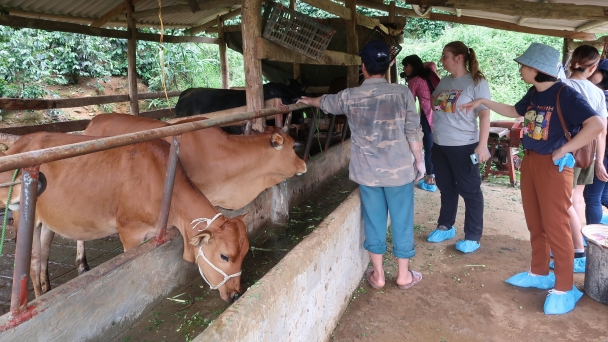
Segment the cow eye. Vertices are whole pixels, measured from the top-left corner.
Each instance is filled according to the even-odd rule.
[[[228,262],[229,260],[228,256],[227,256],[223,254],[221,254],[221,259],[224,261]]]

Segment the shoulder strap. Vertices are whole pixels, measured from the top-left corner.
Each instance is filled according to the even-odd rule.
[[[557,95],[556,104],[557,112],[564,134],[568,141],[572,140],[571,139],[571,134],[567,129],[561,110],[560,101],[560,96],[561,90],[567,85],[564,85],[558,90]]]

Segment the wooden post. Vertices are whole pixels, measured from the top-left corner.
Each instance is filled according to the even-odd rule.
[[[130,36],[128,40],[128,79],[129,87],[130,109],[130,114],[135,115],[139,115],[137,81],[136,64],[136,57],[137,39],[136,41],[137,30],[135,20],[133,17],[134,8],[132,0],[127,0],[127,20],[128,20]]]
[[[262,69],[261,60],[256,57],[256,42],[258,37],[261,37],[261,0],[243,0],[242,5],[242,29],[243,51],[244,64],[246,83],[246,95],[248,111],[256,111],[262,109],[264,104],[262,80]],[[253,120],[252,127],[256,131],[262,133],[265,129],[265,119],[258,118]]]
[[[226,48],[226,44],[224,32],[224,23],[221,17],[217,16],[218,38],[221,39],[221,43],[219,45],[219,52],[221,72],[222,88],[226,89],[230,89],[229,70],[229,65],[227,57]]]
[[[301,71],[300,64],[298,63],[294,63],[293,66],[293,78],[297,80],[301,83]],[[290,9],[294,10],[295,12],[296,8],[296,0],[290,0]]]
[[[573,40],[569,38],[564,38],[563,41],[563,48],[562,63],[566,77],[569,77],[571,73],[568,67],[568,65],[570,57],[569,45],[573,42]]]
[[[359,51],[357,31],[356,32],[357,25],[356,0],[345,0],[345,6],[351,10],[352,18],[346,21],[347,41],[347,47],[348,53],[357,55]],[[347,87],[357,87],[359,82],[359,66],[347,66]]]

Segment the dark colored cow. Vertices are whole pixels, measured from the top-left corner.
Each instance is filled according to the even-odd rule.
[[[246,105],[246,94],[245,90],[224,89],[202,88],[189,88],[181,93],[175,108],[176,117],[184,117],[234,108]],[[283,104],[294,104],[301,96],[305,96],[304,87],[296,80],[290,80],[288,84],[271,82],[263,85],[264,93],[264,100],[275,98],[281,98]]]

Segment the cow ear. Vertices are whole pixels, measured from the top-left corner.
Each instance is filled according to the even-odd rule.
[[[273,147],[278,150],[280,150],[282,147],[284,142],[284,138],[278,133],[273,133],[270,139],[270,142]]]
[[[212,241],[212,234],[208,232],[203,232],[189,239],[189,243],[194,246],[197,247],[201,246],[203,244],[207,244]]]

